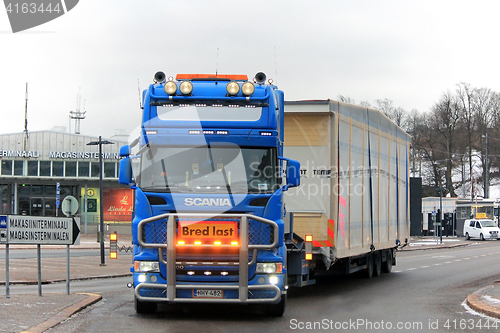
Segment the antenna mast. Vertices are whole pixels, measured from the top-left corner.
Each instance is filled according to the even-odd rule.
[[[28,83],[26,83],[25,102],[25,122],[24,137],[23,150],[26,151],[28,143],[29,138],[28,133],[28,124],[27,113],[28,95]]]
[[[85,119],[85,117],[86,111],[81,112],[80,105],[81,107],[81,96],[80,91],[77,97],[77,104],[76,111],[70,111],[70,117],[71,119],[75,119],[75,134],[80,134],[80,120]],[[84,111],[85,109],[85,100],[84,102]]]

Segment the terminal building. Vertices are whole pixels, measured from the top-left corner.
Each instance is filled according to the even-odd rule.
[[[82,232],[94,233],[100,221],[99,169],[99,146],[87,143],[99,141],[97,137],[73,134],[56,130],[25,133],[4,134],[0,136],[0,213],[6,215],[51,216],[64,216],[61,206],[57,207],[56,187],[60,187],[59,203],[69,194],[78,199],[80,206],[76,216],[80,217]],[[132,192],[129,188],[118,183],[119,161],[119,151],[121,146],[128,143],[123,136],[106,139],[114,144],[102,144],[103,178],[103,187],[104,223],[130,222],[133,204]]]

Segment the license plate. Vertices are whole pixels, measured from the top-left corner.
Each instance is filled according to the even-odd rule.
[[[179,221],[178,235],[179,239],[186,240],[236,240],[238,237],[237,222],[231,221]]]
[[[193,290],[193,297],[196,298],[223,298],[223,291],[221,290]]]

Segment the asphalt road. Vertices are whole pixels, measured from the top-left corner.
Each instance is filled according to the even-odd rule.
[[[103,294],[103,300],[76,315],[54,328],[50,332],[215,332],[291,332],[301,330],[323,332],[472,332],[500,331],[500,322],[496,324],[499,328],[495,330],[493,320],[469,313],[463,303],[468,294],[500,278],[500,267],[498,263],[500,254],[500,242],[484,242],[479,245],[449,249],[402,252],[398,254],[398,264],[391,273],[368,279],[358,276],[319,278],[317,285],[290,290],[286,314],[281,318],[268,318],[252,308],[228,306],[191,306],[161,307],[155,315],[136,315],[133,308],[133,292],[125,286],[131,278],[120,278],[104,280],[80,281],[72,283],[72,292],[87,292]],[[64,283],[45,286],[45,292],[64,291]],[[22,292],[22,288],[16,288],[16,292]],[[491,328],[485,329],[487,323]]]

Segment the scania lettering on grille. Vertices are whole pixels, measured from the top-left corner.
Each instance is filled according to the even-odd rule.
[[[227,198],[224,199],[220,198],[185,198],[184,202],[186,206],[227,206],[231,207],[231,203],[229,199]]]

